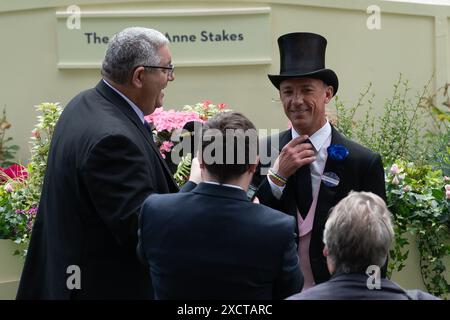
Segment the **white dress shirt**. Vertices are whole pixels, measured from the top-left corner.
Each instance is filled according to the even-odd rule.
[[[316,160],[310,164],[311,177],[312,187],[312,197],[316,194],[326,162],[328,154],[327,149],[331,143],[331,126],[327,120],[325,125],[313,134],[309,139],[314,148]],[[267,176],[273,194],[275,198],[280,199],[284,190],[285,186],[279,186],[272,182],[270,178]],[[301,135],[301,133],[299,133],[293,128],[291,128],[292,140]]]

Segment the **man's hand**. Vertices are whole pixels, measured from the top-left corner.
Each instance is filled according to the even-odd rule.
[[[308,139],[308,136],[304,135],[296,138],[292,140],[284,146],[274,164],[273,169],[274,171],[286,179],[296,172],[298,168],[311,163],[316,160],[315,153],[313,147],[310,143],[302,143]]]

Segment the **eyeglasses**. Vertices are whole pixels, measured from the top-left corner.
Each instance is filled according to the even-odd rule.
[[[166,73],[171,77],[173,75],[174,71],[174,65],[170,64],[166,67],[162,66],[152,66],[144,65],[141,67],[148,68],[153,68],[158,69],[169,70]]]

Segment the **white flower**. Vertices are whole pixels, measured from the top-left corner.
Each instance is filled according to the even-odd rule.
[[[396,174],[392,180],[392,184],[397,185],[399,184],[399,180],[397,176]]]

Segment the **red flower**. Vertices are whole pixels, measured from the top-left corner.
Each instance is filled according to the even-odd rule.
[[[28,173],[25,167],[17,164],[14,164],[9,167],[5,169],[4,168],[0,168],[0,169],[3,174],[0,174],[0,178],[3,182],[8,180],[7,177],[11,179],[18,180],[24,180],[28,178]]]
[[[203,101],[203,105],[204,109],[208,109],[210,104],[212,104],[212,101],[208,100],[204,100],[206,101]]]

